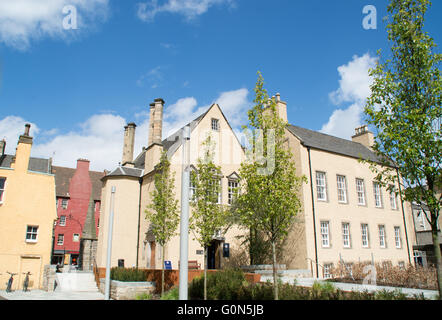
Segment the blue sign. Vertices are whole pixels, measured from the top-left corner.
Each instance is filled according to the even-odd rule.
[[[171,261],[164,261],[165,266],[165,270],[172,270],[172,266]]]

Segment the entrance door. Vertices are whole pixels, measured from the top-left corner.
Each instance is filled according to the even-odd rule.
[[[156,258],[155,260],[156,252],[156,243],[154,242],[150,242],[150,249],[151,247],[150,253],[151,251],[150,260],[150,267],[151,269],[155,269],[155,264]]]
[[[222,242],[218,240],[214,240],[208,248],[207,251],[208,265],[208,269],[220,269],[221,267],[221,262],[220,255],[222,246],[221,245]]]

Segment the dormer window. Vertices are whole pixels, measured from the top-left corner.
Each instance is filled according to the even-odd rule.
[[[211,121],[211,126],[213,131],[219,131],[219,120],[217,119],[212,118]]]

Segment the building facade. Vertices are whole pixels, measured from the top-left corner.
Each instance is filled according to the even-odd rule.
[[[181,200],[182,152],[182,128],[162,141],[162,128],[164,101],[157,98],[150,106],[150,123],[147,147],[134,159],[133,154],[133,148],[136,125],[132,123],[128,124],[125,129],[123,152],[123,160],[120,166],[106,175],[103,179],[101,220],[97,253],[97,259],[98,267],[105,268],[106,262],[110,211],[114,210],[111,259],[111,266],[123,265],[127,267],[136,267],[154,269],[161,269],[162,265],[160,245],[156,243],[155,238],[150,229],[150,223],[146,218],[145,211],[152,200],[150,195],[154,189],[154,183],[155,167],[159,162],[161,154],[165,151],[171,164],[171,171],[175,178],[175,193],[177,201]],[[195,169],[198,158],[203,155],[202,143],[210,133],[215,143],[214,154],[214,162],[221,167],[223,175],[220,179],[222,191],[219,197],[221,204],[229,205],[233,190],[232,186],[238,181],[237,173],[245,155],[243,148],[218,105],[214,104],[204,113],[189,124],[191,130],[190,147],[190,163]],[[213,242],[208,251],[210,269],[220,268],[223,262],[222,247],[224,243],[229,243],[232,248],[240,246],[236,236],[242,232],[239,228],[233,227],[224,234],[214,235]],[[173,269],[179,269],[179,234],[170,240],[165,249],[165,260],[170,261]],[[204,265],[203,249],[190,233],[189,238],[189,260],[196,261],[203,269]]]
[[[298,216],[286,243],[285,263],[292,269],[309,269],[314,277],[329,277],[331,269],[343,262],[350,269],[352,264],[360,262],[389,263],[402,266],[413,263],[409,235],[412,227],[407,222],[404,204],[400,196],[400,187],[394,185],[396,192],[390,193],[375,181],[375,175],[370,169],[369,164],[361,162],[360,159],[376,161],[376,157],[370,148],[374,141],[374,136],[365,126],[356,129],[356,134],[352,137],[352,141],[335,137],[289,124],[286,130],[287,146],[292,151],[298,174],[307,177],[308,183],[303,185],[300,195],[302,203],[302,211]],[[281,118],[287,122],[287,105],[276,94],[277,109]]]
[[[104,176],[104,172],[89,171],[90,161],[83,159],[78,159],[76,169],[56,166],[53,166],[53,173],[55,174],[56,188],[56,202],[58,219],[54,231],[52,264],[71,265],[78,267],[81,263],[81,244],[85,228],[88,228],[89,237],[97,237],[100,216],[101,196],[101,188],[102,184],[100,179]],[[95,229],[95,235],[91,230],[91,224]]]
[[[434,251],[431,226],[425,215],[430,216],[428,209],[426,206],[421,207],[415,203],[406,203],[407,217],[409,218],[409,222],[413,227],[410,237],[410,241],[412,245],[415,264],[421,266],[426,267],[433,264],[434,265],[436,261],[434,255]],[[438,224],[439,236],[439,244],[442,249],[442,243],[441,222],[442,218],[439,216]]]
[[[12,290],[22,289],[25,273],[30,272],[29,283],[29,289],[41,289],[43,284],[43,274],[44,266],[50,264],[51,257],[52,231],[54,223],[57,218],[55,203],[55,179],[51,169],[51,160],[34,158],[30,157],[33,139],[29,134],[31,125],[26,125],[25,133],[19,137],[15,155],[5,155],[5,140],[0,143],[0,289],[4,290],[10,276],[8,272],[15,273]]]

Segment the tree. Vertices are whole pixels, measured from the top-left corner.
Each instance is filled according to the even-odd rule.
[[[222,175],[220,167],[214,164],[213,159],[213,152],[211,148],[213,144],[211,136],[207,137],[202,146],[206,148],[203,158],[198,158],[196,169],[198,171],[191,174],[191,182],[194,187],[194,194],[191,200],[191,204],[193,208],[192,214],[189,220],[190,229],[192,230],[196,239],[204,249],[204,299],[207,300],[207,249],[211,244],[217,232],[221,231],[227,225],[228,219],[228,212],[220,202],[221,186],[221,179]]]
[[[376,67],[369,72],[374,81],[371,87],[372,94],[367,101],[365,112],[368,123],[376,128],[377,134],[373,148],[383,166],[372,166],[373,171],[377,174],[376,180],[385,186],[392,182],[398,182],[403,189],[405,201],[417,203],[424,211],[427,219],[431,225],[439,293],[442,297],[441,285],[442,287],[441,253],[438,237],[437,223],[441,206],[441,156],[442,152],[441,137],[441,128],[436,125],[442,117],[441,104],[441,91],[442,85],[439,67],[442,56],[434,52],[436,46],[430,36],[423,31],[425,14],[431,3],[427,0],[392,0],[387,9],[393,19],[387,27],[389,40],[392,44],[390,57],[383,63],[378,62]],[[392,162],[397,169],[391,169]],[[389,184],[390,192],[394,191]]]
[[[282,242],[286,237],[294,222],[295,218],[301,207],[301,202],[299,198],[299,190],[305,178],[296,175],[295,164],[292,160],[292,155],[285,142],[285,129],[287,124],[278,116],[275,99],[269,99],[267,92],[264,88],[264,81],[261,75],[258,71],[258,79],[255,89],[254,107],[248,111],[249,125],[245,130],[253,129],[249,137],[248,156],[246,161],[241,164],[240,173],[242,189],[236,204],[238,214],[243,225],[247,226],[254,235],[262,231],[271,245],[272,249],[273,279],[275,301],[278,299],[277,273],[276,269],[277,261],[277,244]]]
[[[146,218],[151,222],[151,226],[156,242],[162,246],[162,285],[161,294],[164,295],[165,277],[164,263],[165,257],[165,246],[171,238],[176,234],[176,230],[178,226],[180,217],[178,213],[178,201],[175,196],[174,190],[175,186],[175,180],[170,170],[170,163],[165,152],[163,152],[159,163],[156,167],[157,172],[154,177],[154,181],[155,189],[151,192],[152,202],[146,211]]]

